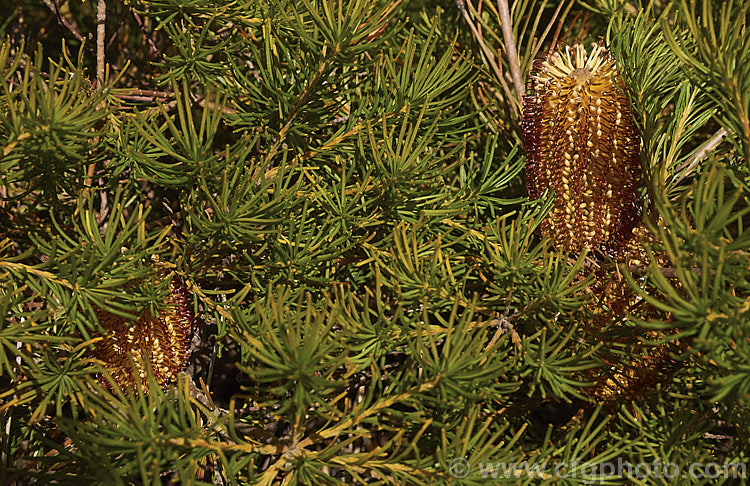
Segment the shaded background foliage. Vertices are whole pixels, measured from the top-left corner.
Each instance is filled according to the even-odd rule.
[[[747,462],[749,370],[747,185],[749,89],[747,2],[514,2],[510,11],[522,74],[554,44],[603,40],[619,62],[642,139],[644,217],[651,236],[642,243],[643,260],[620,266],[601,255],[570,255],[533,233],[551,202],[526,200],[519,128],[520,108],[496,3],[333,0],[107,2],[104,24],[105,79],[97,80],[96,2],[1,2],[3,43],[0,52],[0,196],[0,410],[3,423],[1,481],[117,484],[178,481],[193,484],[480,483],[483,463],[542,462],[574,464],[565,471],[579,483],[586,468],[605,462]],[[167,390],[135,380],[132,389],[106,389],[107,366],[91,353],[102,332],[96,312],[105,311],[131,319],[163,309],[174,278],[183,282],[197,320],[186,369]],[[609,397],[594,393],[602,377],[610,377],[623,393]],[[472,467],[466,477],[455,477],[449,464],[460,457]],[[539,484],[559,478],[520,475],[505,480]],[[613,476],[607,481],[631,483],[639,478]],[[669,341],[669,358],[654,359]]]

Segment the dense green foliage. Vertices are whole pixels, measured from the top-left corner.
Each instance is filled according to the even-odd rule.
[[[485,484],[488,464],[565,464],[564,478],[517,469],[490,481],[527,484],[584,483],[594,466],[608,462],[689,464],[750,462],[750,199],[750,38],[745,33],[750,2],[556,2],[520,0],[510,5],[522,73],[556,42],[603,42],[619,62],[642,138],[644,220],[653,234],[643,265],[617,265],[605,255],[570,255],[534,233],[549,204],[525,198],[519,95],[514,90],[496,2],[377,0],[107,0],[104,79],[97,81],[97,1],[2,2],[0,61],[0,483],[133,484],[180,481],[189,484]],[[102,310],[130,318],[159,311],[173,278],[184,282],[197,320],[186,371],[170,388],[106,389],[107,367],[90,354],[102,331],[96,313]],[[631,399],[603,400],[590,393],[600,376],[679,339],[657,383],[634,391]],[[634,297],[624,311],[612,310],[593,288],[603,272],[618,276]],[[622,473],[601,479],[606,484],[676,484],[669,478]],[[684,483],[720,482],[694,476]]]

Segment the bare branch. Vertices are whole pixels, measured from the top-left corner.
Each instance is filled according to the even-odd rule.
[[[159,48],[156,45],[152,37],[149,33],[147,29],[142,20],[135,10],[131,9],[131,12],[139,28],[143,34],[151,49],[152,53],[161,56]]]
[[[60,13],[57,3],[53,3],[52,0],[44,0],[45,5],[54,12],[58,19],[79,41],[85,40],[75,24],[75,21],[72,23]]]
[[[508,58],[512,78],[518,98],[519,107],[521,106],[525,92],[520,67],[516,43],[513,35],[509,9],[507,0],[497,0],[501,23],[501,28],[506,49],[506,54]]]
[[[677,185],[690,175],[702,160],[706,158],[709,152],[713,151],[721,142],[726,137],[728,133],[725,128],[721,128],[707,141],[676,171],[680,175],[674,174],[672,181],[673,185]]]
[[[531,54],[530,58],[531,60],[535,59],[541,47],[549,33],[555,23],[562,8],[566,4],[562,1],[558,6],[544,31],[536,43]],[[568,5],[560,20],[563,21],[567,16],[574,4],[572,0]],[[540,9],[540,15],[543,11]]]
[[[511,90],[507,83],[502,71],[502,65],[485,43],[482,35],[477,28],[471,18],[466,8],[464,0],[456,0],[456,3],[464,19],[468,25],[480,48],[487,59],[488,64],[501,84],[507,100],[509,101],[513,99]]]
[[[98,0],[97,11],[97,37],[96,41],[97,45],[97,86],[101,87],[104,82],[105,70],[105,33],[106,11],[106,5],[105,0]]]
[[[636,265],[629,265],[627,269],[633,277],[641,277],[647,275],[652,267],[653,268],[659,271],[665,278],[679,278],[680,274],[678,268],[674,267],[667,267],[661,266],[655,267],[645,264],[638,264]],[[690,267],[685,269],[688,270],[699,276],[705,271],[698,267]],[[717,272],[714,268],[706,272],[714,277]]]

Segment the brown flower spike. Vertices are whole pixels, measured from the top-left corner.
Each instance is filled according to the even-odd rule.
[[[640,141],[614,60],[602,46],[594,45],[589,54],[579,43],[548,55],[546,59],[537,62],[529,80],[529,94],[524,97],[524,114],[522,126],[527,164],[527,186],[530,198],[537,199],[548,189],[554,190],[554,204],[548,216],[541,224],[543,234],[553,239],[557,246],[573,251],[588,249],[614,249],[627,240],[639,214],[636,190],[640,180],[639,152]]]
[[[193,323],[193,318],[186,290],[182,282],[174,278],[169,283],[170,292],[163,309],[155,317],[147,310],[134,322],[106,311],[98,310],[97,315],[101,325],[107,333],[102,341],[96,344],[93,355],[104,363],[114,379],[123,390],[136,389],[133,365],[141,383],[147,388],[147,362],[150,366],[156,381],[163,388],[176,378],[186,361]]]
[[[543,60],[537,61],[529,76],[528,95],[524,97],[524,115],[522,125],[527,163],[527,189],[531,199],[539,198],[547,189],[554,192],[552,208],[540,227],[543,234],[554,241],[554,245],[577,254],[585,249],[604,251],[611,254],[619,264],[645,261],[647,257],[636,234],[644,233],[645,228],[639,227],[638,188],[641,178],[639,159],[640,139],[614,60],[601,45],[594,45],[589,53],[578,43],[550,54]],[[592,370],[588,377],[596,383],[584,392],[595,402],[612,403],[635,400],[674,373],[681,365],[671,357],[680,351],[680,343],[672,342],[656,346],[646,351],[640,336],[623,337],[619,345],[631,347],[634,357],[617,361],[613,354],[603,353],[602,359],[608,369]],[[591,289],[599,301],[591,314],[594,333],[622,320],[623,316],[638,300],[619,273],[611,273],[604,267],[595,276],[595,284]],[[647,340],[661,339],[663,334],[653,333],[643,337]],[[602,351],[608,349],[611,343],[605,342]]]

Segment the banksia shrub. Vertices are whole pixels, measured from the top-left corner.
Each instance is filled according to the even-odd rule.
[[[266,0],[260,1],[172,0],[0,1],[0,302],[0,484],[197,484],[248,485],[653,483],[613,464],[730,464],[750,459],[750,229],[750,121],[750,44],[746,23],[750,1],[659,2],[504,0]]]
[[[637,190],[641,178],[639,158],[640,137],[635,126],[623,82],[618,75],[615,61],[602,46],[594,45],[588,53],[580,43],[551,53],[544,60],[536,62],[534,71],[529,75],[528,93],[524,98],[523,130],[525,151],[527,158],[527,185],[530,198],[538,198],[547,190],[554,191],[554,203],[548,216],[541,224],[542,233],[553,239],[560,248],[571,250],[610,248],[627,240],[638,215]]]

